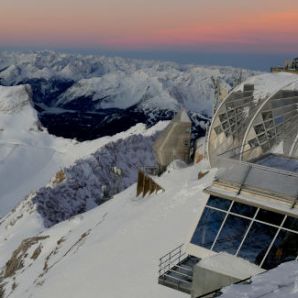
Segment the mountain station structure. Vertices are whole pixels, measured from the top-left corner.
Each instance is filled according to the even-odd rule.
[[[207,140],[207,157],[211,167],[217,168],[215,179],[204,191],[209,195],[198,212],[196,221],[190,230],[187,243],[176,248],[160,258],[159,273],[159,284],[190,294],[192,298],[219,295],[222,288],[236,282],[242,282],[255,275],[271,269],[284,262],[297,260],[298,250],[298,80],[295,75],[283,74],[268,74],[265,81],[254,81],[238,86],[222,101],[214,115],[210,127]]]

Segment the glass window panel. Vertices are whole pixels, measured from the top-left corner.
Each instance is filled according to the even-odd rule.
[[[274,118],[273,117],[273,116],[271,111],[266,111],[268,112],[263,112],[262,114],[263,120],[266,120]]]
[[[298,231],[298,218],[291,217],[287,217],[287,218],[283,226],[283,227],[297,231]]]
[[[260,135],[259,134],[258,139],[261,144],[266,142],[267,140],[266,134],[261,134],[263,135]]]
[[[278,229],[267,225],[256,222],[254,222],[243,244],[239,253],[239,256],[250,261],[251,262],[259,265],[266,253],[268,248],[272,241]]]
[[[229,129],[229,125],[228,122],[224,122],[223,124],[222,122],[222,126],[224,130],[225,130]]]
[[[227,115],[228,114],[223,113],[225,114],[220,114],[219,117],[220,121],[223,122],[228,118]]]
[[[236,130],[236,125],[235,124],[231,126],[231,130],[233,134]]]
[[[269,129],[274,127],[274,122],[272,121],[269,121],[265,122],[265,125],[266,129]]]
[[[245,216],[249,217],[253,217],[257,209],[256,207],[251,206],[236,202],[235,201],[231,209],[231,212],[239,214]]]
[[[261,124],[254,126],[254,127],[256,134],[259,134],[265,132],[265,128],[263,124]]]
[[[237,216],[231,215],[229,215],[219,236],[214,247],[214,250],[218,252],[224,251],[231,254],[235,254],[237,251],[242,240],[249,225],[251,221],[247,219],[241,218]]]
[[[259,144],[257,139],[255,138],[253,139],[248,141],[249,145],[253,148],[258,146]]]
[[[210,249],[221,225],[225,216],[224,212],[217,211],[206,207],[199,222],[193,235],[191,241],[191,243],[197,245]]]
[[[285,215],[281,214],[266,210],[262,209],[260,209],[257,215],[256,219],[269,223],[274,224],[278,226],[281,224],[283,219]]]
[[[267,131],[268,138],[271,139],[275,137],[275,129],[270,129],[272,130]]]
[[[296,259],[298,251],[298,234],[297,234],[290,232],[284,231],[280,231],[278,236],[275,241],[262,267],[268,270],[273,268],[284,262],[289,261]]]
[[[274,119],[276,124],[277,125],[278,125],[284,122],[284,117],[283,116],[279,116]]]
[[[222,130],[221,126],[218,126],[214,128],[214,129],[216,133],[216,134],[220,134],[222,131]]]
[[[228,113],[229,118],[230,117],[234,114],[234,110],[229,110]]]
[[[231,201],[226,199],[220,198],[212,195],[211,194],[207,203],[207,205],[213,207],[218,208],[224,210],[228,210],[230,206],[231,202]]]

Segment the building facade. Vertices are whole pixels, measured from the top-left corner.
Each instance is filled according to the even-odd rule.
[[[221,288],[236,282],[241,282],[255,275],[271,269],[284,262],[297,260],[298,252],[298,166],[297,138],[298,132],[297,120],[298,88],[297,80],[290,76],[278,77],[280,84],[274,84],[274,74],[265,77],[268,81],[254,79],[254,84],[245,84],[234,90],[218,108],[213,118],[207,140],[209,163],[217,169],[215,180],[204,190],[209,196],[198,212],[197,219],[189,233],[189,241],[182,247],[175,249],[160,259],[159,283],[189,294],[194,298],[218,294]],[[260,93],[260,87],[266,85],[273,85],[270,93]],[[285,83],[284,78],[289,79]]]

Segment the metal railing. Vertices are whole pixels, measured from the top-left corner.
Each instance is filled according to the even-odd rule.
[[[183,243],[176,248],[172,250],[163,256],[159,258],[159,272],[158,270],[159,276],[161,276],[163,275],[172,269],[173,267],[178,265],[181,261],[187,257],[187,255],[183,250]]]
[[[217,166],[219,169],[216,176],[217,180],[231,183],[241,188],[250,188],[266,192],[267,193],[278,194],[284,197],[288,198],[288,200],[293,201],[297,199],[298,191],[298,173],[293,172],[264,165],[251,162],[242,161],[228,157],[217,156]]]

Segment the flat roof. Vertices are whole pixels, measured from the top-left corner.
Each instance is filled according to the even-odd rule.
[[[296,217],[298,217],[298,210],[297,205],[292,209],[293,200],[289,199],[281,199],[280,197],[274,196],[260,192],[256,191],[251,191],[251,189],[243,188],[239,195],[237,192],[238,188],[235,186],[228,186],[215,181],[211,186],[207,187],[204,191],[210,194],[224,198],[237,201],[246,204],[270,210],[274,212],[285,214]]]
[[[290,158],[286,156],[271,154],[264,155],[256,160],[248,162],[222,157],[218,159],[218,170],[216,176],[216,180],[230,189],[235,192],[234,188],[238,189],[235,194],[237,197],[242,191],[246,190],[252,193],[257,193],[266,197],[275,197],[276,200],[282,200],[294,205],[298,204],[298,160]]]

